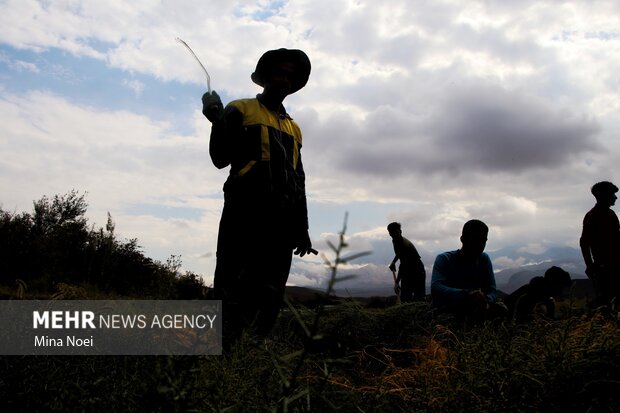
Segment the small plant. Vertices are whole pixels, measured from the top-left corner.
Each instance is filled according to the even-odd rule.
[[[300,384],[302,369],[307,361],[311,350],[325,338],[320,333],[320,323],[325,311],[325,303],[333,293],[336,283],[351,279],[353,275],[338,277],[338,269],[340,265],[369,254],[369,252],[363,252],[344,257],[343,254],[348,245],[345,238],[347,228],[348,212],[344,218],[343,228],[339,234],[339,241],[337,246],[327,239],[327,243],[335,255],[333,261],[321,253],[322,257],[330,272],[326,290],[323,294],[323,299],[316,308],[313,319],[308,325],[303,319],[295,307],[285,298],[286,303],[299,325],[304,334],[304,345],[303,349],[293,352],[279,358],[274,358],[274,363],[282,380],[282,393],[277,411],[285,413],[289,411],[289,406],[298,400],[305,400],[306,408],[310,411],[310,386]],[[287,375],[280,365],[280,362],[288,363],[296,359],[291,374]],[[329,363],[323,362],[323,378],[328,379],[330,372]]]
[[[27,289],[27,285],[26,282],[18,278],[15,282],[17,286],[16,297],[16,298],[20,300],[24,299],[25,293]]]
[[[77,286],[64,283],[57,283],[56,288],[57,292],[53,294],[50,298],[52,300],[85,300],[89,298],[86,290],[82,287]]]

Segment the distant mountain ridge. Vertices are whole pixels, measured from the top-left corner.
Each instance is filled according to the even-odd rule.
[[[497,289],[507,294],[511,293],[521,286],[528,283],[531,278],[544,275],[545,271],[553,266],[558,266],[569,272],[572,279],[586,279],[585,268],[580,250],[566,246],[553,246],[540,253],[531,252],[522,247],[512,246],[489,252],[488,253],[494,264]],[[359,281],[365,279],[364,275],[365,271],[373,271],[372,264],[367,268],[358,268],[355,272],[357,277],[350,281],[336,284],[335,289],[335,294],[340,297],[356,297],[389,296],[394,294],[391,277],[386,274],[385,281],[372,284]],[[432,262],[425,261],[427,268],[427,293],[430,293],[430,286],[432,270]],[[523,262],[521,266],[500,269],[502,261]],[[341,275],[348,275],[344,270]]]
[[[330,297],[326,300],[323,292],[315,288],[288,286],[286,290],[287,297],[292,303],[301,304],[312,309],[321,303],[329,305],[333,305],[342,303],[352,298],[362,303],[367,304],[377,298],[394,297],[394,290],[386,289],[378,289],[370,290],[359,289],[351,291],[344,291]],[[577,278],[571,288],[571,295],[576,298],[592,297],[594,293],[593,286],[589,279]],[[510,293],[500,289],[498,295],[500,298]],[[522,282],[518,286],[528,283],[531,278],[524,277]]]
[[[531,252],[527,251],[525,247],[508,246],[500,249],[489,252],[487,252],[491,258],[506,257],[513,259],[523,258],[530,261],[545,260],[565,260],[569,261],[578,260],[578,261],[582,260],[581,253],[577,248],[566,246],[551,246],[546,248],[543,252],[539,253]]]
[[[543,276],[546,270],[553,266],[557,266],[570,273],[572,279],[583,279],[588,277],[585,274],[585,266],[579,249],[569,247],[560,246],[558,247],[551,247],[542,253],[538,254],[525,251],[521,249],[510,248],[506,248],[488,253],[492,260],[498,260],[504,257],[515,260],[520,259],[525,260],[525,264],[521,266],[513,268],[507,268],[496,272],[495,276],[498,289],[509,294],[521,286],[527,283],[534,277],[539,276]]]

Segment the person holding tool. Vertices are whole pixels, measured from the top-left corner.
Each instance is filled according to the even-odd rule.
[[[416,300],[423,300],[425,297],[425,284],[426,274],[425,269],[418,252],[413,243],[402,235],[401,225],[397,222],[393,222],[388,225],[387,229],[389,234],[392,239],[395,255],[389,267],[394,276],[395,286],[395,293],[401,302],[408,302]],[[396,276],[396,262],[400,260],[400,265],[398,271],[398,276]]]
[[[214,286],[214,296],[223,302],[223,341],[225,349],[234,343],[246,329],[264,338],[275,324],[281,306],[293,255],[317,254],[310,241],[305,186],[305,176],[301,158],[302,136],[299,126],[284,109],[283,102],[287,96],[298,91],[306,85],[311,71],[310,60],[302,50],[282,49],[268,51],[261,56],[250,79],[264,90],[254,98],[236,100],[223,107],[221,100],[215,91],[205,93],[202,98],[204,115],[212,124],[209,149],[212,162],[219,169],[230,166],[230,173],[224,185],[224,205],[219,228]]]

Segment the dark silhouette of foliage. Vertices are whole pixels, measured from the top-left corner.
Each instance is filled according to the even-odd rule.
[[[172,256],[165,265],[144,256],[136,238],[121,242],[114,236],[115,224],[109,212],[105,229],[89,228],[85,214],[88,206],[84,194],[71,191],[63,196],[57,195],[52,198],[45,196],[34,203],[33,213],[13,213],[0,209],[0,284],[13,285],[17,279],[23,281],[30,290],[51,292],[60,283],[91,285],[104,292],[128,296],[140,296],[146,298],[174,299],[182,297],[203,298],[204,286],[201,278],[194,274],[180,274],[180,257]]]
[[[199,276],[191,272],[187,272],[177,278],[176,283],[176,297],[183,300],[190,299],[195,299],[204,298],[206,294],[206,289],[202,280]]]

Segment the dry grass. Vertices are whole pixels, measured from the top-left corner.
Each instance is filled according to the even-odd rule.
[[[617,316],[603,309],[591,312],[576,301],[570,300],[560,306],[560,319],[555,321],[540,319],[528,324],[491,323],[465,327],[433,313],[427,303],[413,303],[380,309],[365,308],[354,302],[311,310],[301,307],[292,307],[282,312],[270,339],[262,342],[246,335],[227,355],[206,357],[0,357],[0,400],[4,411],[63,411],[244,412],[249,411],[316,412],[338,411],[349,412],[563,412],[614,413],[620,405],[620,324]],[[69,284],[57,284],[57,299],[101,298],[98,291]],[[13,299],[34,298],[24,282],[0,289],[2,297]],[[332,246],[337,258],[327,262],[332,271],[332,286],[336,281],[337,265],[348,260],[340,255],[344,243],[345,222],[339,246]]]
[[[294,389],[286,391],[286,383],[299,363],[305,341],[296,316],[287,311],[283,313],[271,339],[263,343],[248,336],[227,356],[199,357],[0,357],[0,396],[10,411],[71,410],[176,411],[309,411],[518,412],[616,412],[620,401],[620,328],[617,318],[600,311],[555,321],[540,320],[526,325],[486,324],[467,329],[447,324],[434,316],[425,305],[412,304],[384,309],[365,309],[353,303],[328,309],[322,317],[319,332],[321,337],[303,358]],[[314,318],[314,312],[299,307],[298,316],[310,323]]]

